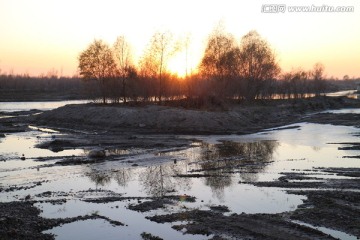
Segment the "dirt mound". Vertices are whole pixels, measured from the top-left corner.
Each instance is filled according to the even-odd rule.
[[[306,99],[299,101],[290,101],[273,102],[269,101],[265,104],[257,104],[247,105],[235,104],[223,111],[214,111],[187,109],[167,106],[152,105],[131,107],[122,105],[98,105],[94,104],[74,105],[69,105],[34,116],[33,120],[37,125],[41,125],[74,128],[79,129],[105,129],[115,131],[136,131],[156,133],[201,134],[244,133],[250,133],[266,128],[275,127],[295,122],[302,118],[306,112],[312,112],[332,108],[340,107],[347,104],[340,99],[330,98],[315,98],[313,99]]]
[[[76,127],[108,129],[148,130],[154,132],[197,133],[201,133],[212,132],[210,133],[235,131],[247,127],[252,128],[251,117],[251,113],[246,111],[241,112],[233,111],[216,112],[191,110],[153,105],[142,107],[108,106],[87,104],[89,105],[70,105],[46,112],[35,117],[36,124]]]

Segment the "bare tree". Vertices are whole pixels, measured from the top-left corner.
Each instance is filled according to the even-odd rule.
[[[124,36],[119,36],[116,40],[113,47],[115,60],[117,68],[117,73],[121,80],[123,102],[126,103],[127,93],[127,81],[136,74],[136,71],[133,62],[131,48],[130,44],[127,42]]]
[[[191,41],[191,36],[189,32],[188,35],[187,33],[183,42],[183,46],[185,49],[185,79],[189,78],[188,77],[189,70],[188,68],[189,62],[188,64],[189,60],[189,49]],[[1,68],[0,71],[1,73]]]
[[[167,69],[167,64],[170,57],[177,51],[177,47],[174,42],[171,32],[165,31],[167,32],[157,32],[153,35],[149,45],[145,51],[142,59],[140,64],[142,69],[150,76],[158,80],[158,99],[161,103],[164,89],[164,73]]]
[[[289,72],[282,74],[282,83],[286,85],[287,86],[283,88],[286,90],[288,99],[289,98],[304,98],[309,91],[309,73],[303,69],[299,68],[300,69],[295,69]]]
[[[85,79],[91,80],[95,80],[99,82],[102,96],[103,99],[103,103],[106,103],[106,85],[109,80],[114,77],[116,68],[116,64],[114,60],[112,52],[110,47],[101,40],[95,40],[87,49],[80,53],[79,59],[79,63],[78,67],[80,71],[80,75]]]
[[[311,75],[313,79],[315,95],[320,97],[321,91],[322,93],[325,89],[326,88],[324,78],[324,69],[325,69],[324,65],[320,63],[316,63],[313,67],[312,71],[310,71],[310,75]]]
[[[223,94],[226,86],[236,66],[236,57],[235,59],[237,49],[236,44],[234,38],[231,34],[225,32],[223,25],[219,24],[213,31],[209,36],[207,46],[205,50],[204,55],[199,66],[200,74],[204,77],[210,80],[215,80],[216,84],[215,88],[217,93]],[[222,87],[222,89],[218,89],[219,83]]]
[[[188,97],[191,96],[191,88],[192,90],[191,82],[189,79],[189,50],[191,42],[191,36],[188,32],[182,41],[181,46],[185,51],[185,76],[184,81],[186,85],[186,89],[185,93]],[[191,69],[190,72],[191,74]]]
[[[262,88],[264,88],[264,84],[268,79],[272,79],[277,76],[280,72],[280,68],[276,61],[275,55],[267,41],[262,38],[256,31],[250,31],[249,33],[242,37],[240,48],[239,57],[239,69],[242,80],[243,79],[245,86],[245,99],[252,100],[259,96]]]

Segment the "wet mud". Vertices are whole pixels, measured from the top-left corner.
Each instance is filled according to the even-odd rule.
[[[216,211],[192,210],[173,214],[149,217],[150,220],[159,223],[185,221],[189,223],[185,224],[174,224],[172,228],[179,230],[183,230],[188,234],[214,235],[213,239],[335,239],[321,232],[289,222],[289,221],[279,215],[259,214],[232,214],[228,216],[225,215]]]
[[[215,235],[214,239],[308,239],[337,239],[324,233],[305,226],[300,226],[290,220],[297,220],[311,224],[314,226],[320,226],[351,234],[355,237],[360,237],[360,204],[360,181],[359,176],[360,168],[326,168],[324,169],[315,169],[315,171],[320,171],[324,174],[330,173],[340,176],[346,176],[357,177],[354,179],[324,179],[312,177],[307,173],[285,173],[277,181],[263,182],[256,182],[251,184],[261,187],[270,187],[283,188],[287,189],[288,193],[302,195],[307,197],[303,204],[299,206],[295,211],[277,214],[239,214],[224,215],[223,212],[227,212],[225,207],[210,207],[210,210],[206,211],[195,210],[172,214],[149,217],[150,220],[160,223],[168,222],[187,221],[187,224],[175,225],[172,227],[178,230],[182,230],[186,229],[186,233],[193,234]],[[308,189],[306,190],[295,190],[297,189]]]
[[[187,172],[170,171],[169,177],[182,180],[193,179],[204,179],[210,185],[215,185],[220,189],[229,185],[231,174],[239,174],[244,177],[236,184],[246,184],[262,188],[272,188],[281,189],[291,194],[306,196],[304,202],[292,211],[273,214],[232,213],[228,206],[215,204],[207,206],[207,210],[183,207],[179,209],[179,203],[198,203],[204,201],[193,196],[176,193],[173,185],[160,193],[156,189],[147,196],[125,196],[116,192],[99,189],[72,192],[47,190],[35,195],[18,196],[18,201],[0,202],[0,239],[55,239],[53,235],[43,233],[44,231],[64,224],[93,219],[102,219],[114,226],[127,226],[124,223],[96,213],[64,218],[44,218],[36,204],[47,203],[62,205],[74,199],[88,204],[116,204],[111,208],[117,208],[119,203],[125,203],[128,210],[146,215],[146,219],[156,223],[172,223],[172,228],[184,234],[184,240],[188,234],[199,234],[209,239],[336,239],[322,231],[296,223],[299,221],[340,231],[360,238],[360,168],[355,167],[341,168],[330,167],[309,169],[308,171],[296,171],[282,172],[279,178],[269,181],[258,181],[251,176],[261,173],[265,167],[273,162],[272,155],[278,145],[277,141],[265,141],[261,143],[238,143],[222,141],[216,148],[210,144],[202,143],[202,160],[192,162]],[[76,107],[66,107],[60,110],[33,116],[29,118],[22,113],[10,118],[0,118],[0,138],[10,133],[29,131],[28,124],[38,123],[44,126],[54,127],[62,133],[41,142],[37,147],[57,152],[80,148],[85,150],[83,156],[46,157],[36,158],[34,162],[45,163],[39,168],[51,168],[55,166],[83,166],[91,168],[93,164],[122,161],[129,169],[143,166],[156,165],[163,160],[173,162],[175,167],[182,160],[179,155],[171,156],[171,152],[191,148],[196,141],[191,138],[179,138],[176,134],[186,134],[189,130],[184,130],[192,121],[177,117],[171,124],[161,120],[165,127],[150,122],[142,123],[147,120],[143,118],[136,122],[132,117],[126,120],[135,122],[122,125],[111,120],[109,125],[77,121],[84,116],[71,117],[68,122],[59,116],[64,113],[76,111]],[[244,121],[240,124],[226,118],[222,125],[214,121],[202,123],[198,118],[190,129],[192,133],[244,133],[255,132],[271,126],[275,130],[297,130],[300,126],[280,127],[282,125],[302,121],[353,126],[359,126],[359,115],[321,113],[303,117],[309,110],[315,111],[331,106],[341,107],[344,100],[338,100],[325,104],[321,101],[308,104],[301,102],[283,107],[277,113],[272,107],[263,112],[263,107],[253,110],[247,110],[237,120]],[[26,185],[0,186],[0,193],[15,193],[48,184],[46,180],[31,181]],[[111,180],[112,174],[119,170],[103,171],[93,170],[89,177],[100,187]],[[142,154],[153,153],[156,149],[158,163],[147,163],[146,158],[136,161],[128,159],[139,154],[139,148]],[[360,142],[339,142],[338,151],[358,151]],[[163,239],[151,233],[144,232],[140,235],[144,239]],[[93,150],[103,151],[105,156],[93,158],[89,153]],[[160,111],[171,113],[173,118],[178,111],[160,107]],[[271,113],[272,121],[266,121],[264,115]],[[357,155],[343,156],[357,159]],[[147,178],[152,180],[152,171]],[[206,126],[198,128],[200,123]]]
[[[301,205],[300,205],[296,211],[290,214],[290,219],[298,220],[309,223],[315,226],[321,226],[348,233],[359,238],[360,236],[360,207],[360,192],[344,191],[339,189],[339,190],[309,191],[291,191],[291,193],[296,194],[307,195],[307,200]]]
[[[16,240],[27,239],[32,239],[43,240],[54,239],[54,236],[50,234],[46,234],[42,233],[43,231],[63,224],[92,219],[102,219],[107,221],[111,224],[115,226],[122,226],[124,225],[120,222],[112,220],[106,217],[95,214],[71,218],[53,219],[47,219],[40,217],[40,210],[33,206],[33,202],[26,202],[18,202],[0,203],[0,239],[12,239]]]

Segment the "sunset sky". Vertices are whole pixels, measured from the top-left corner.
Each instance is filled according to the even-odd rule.
[[[140,56],[153,33],[157,31],[169,30],[178,38],[190,35],[189,68],[195,69],[201,58],[208,35],[219,21],[223,22],[227,30],[238,39],[251,30],[257,30],[271,45],[277,54],[280,66],[285,71],[301,67],[308,71],[317,61],[323,63],[328,77],[333,76],[341,79],[345,75],[360,77],[360,1],[355,0],[341,1],[317,0],[307,1],[270,1],[260,0],[248,2],[236,0],[210,0],[206,1],[194,0],[103,0],[99,1],[49,0],[0,0],[0,68],[2,73],[9,73],[37,75],[44,74],[53,69],[67,76],[71,76],[77,73],[78,55],[95,39],[102,39],[109,44],[113,44],[117,36],[124,35],[132,45],[136,60]],[[290,13],[286,9],[285,13],[262,13],[262,5],[272,3],[302,6],[320,5],[337,6],[354,6],[354,12],[342,13]],[[185,56],[183,52],[176,55],[168,67],[182,75],[185,70]]]

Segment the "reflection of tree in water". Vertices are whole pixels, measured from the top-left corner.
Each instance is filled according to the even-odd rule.
[[[115,179],[119,186],[126,187],[128,182],[131,178],[132,173],[132,169],[128,168],[124,168],[117,170],[118,171],[112,173],[112,177]]]
[[[181,163],[173,164],[175,163],[165,164],[156,166],[152,166],[148,167],[140,174],[139,178],[147,194],[152,196],[159,197],[166,195],[166,193],[172,192],[180,188],[184,189],[189,189],[190,179],[178,178],[174,178],[173,176],[181,173],[184,168]]]
[[[104,186],[108,184],[111,180],[111,177],[106,173],[97,171],[92,169],[92,171],[88,173],[87,174],[87,175],[91,181],[95,183],[96,187],[96,189],[100,186]]]
[[[205,175],[209,175],[209,177],[205,177],[205,184],[209,186],[218,199],[223,199],[224,189],[233,183],[232,174],[234,170],[240,170],[241,172],[240,177],[246,181],[254,181],[256,177],[256,173],[262,172],[268,163],[272,160],[272,156],[279,143],[275,141],[264,141],[240,143],[238,142],[225,141],[221,144],[209,144],[205,143],[202,145],[198,164],[199,168],[192,171],[199,171],[204,172]]]
[[[321,150],[321,147],[317,146],[312,146],[312,149],[317,152]]]
[[[186,190],[190,188],[191,178],[182,178],[178,177],[174,178],[173,176],[186,173],[188,165],[193,166],[191,172],[201,172],[205,175],[204,180],[206,185],[212,188],[214,196],[221,200],[224,196],[224,189],[235,183],[234,172],[240,172],[240,177],[245,181],[255,181],[258,173],[262,172],[272,159],[274,150],[278,147],[279,143],[275,141],[265,141],[241,143],[237,142],[225,141],[221,144],[213,144],[203,143],[199,146],[177,152],[175,156],[180,156],[188,160],[154,166],[147,167],[140,172],[139,176],[139,180],[147,194],[152,196],[161,197],[172,191]],[[86,175],[98,186],[104,186],[110,183],[111,179],[116,180],[119,185],[125,187],[132,176],[132,169],[127,168],[102,173],[94,169]]]
[[[109,184],[111,180],[112,179],[116,180],[119,186],[126,187],[128,182],[131,178],[132,174],[132,169],[128,168],[121,168],[121,169],[114,171],[102,172],[98,171],[95,169],[91,169],[90,173],[85,174],[88,176],[90,180],[96,184],[96,189],[100,186],[104,187],[105,186]]]
[[[211,170],[209,171],[227,172],[229,172],[229,170],[241,168],[241,170],[248,172],[252,172],[257,173],[262,171],[268,162],[272,161],[272,156],[275,149],[279,144],[278,142],[274,141],[267,141],[249,142],[243,143],[226,141],[221,144],[213,145],[215,144],[204,144],[202,153],[201,154],[201,158],[203,162],[199,163],[202,170],[205,171]]]

